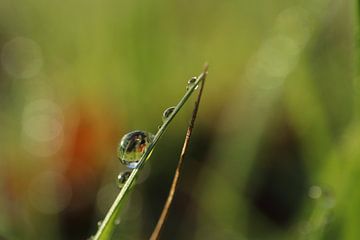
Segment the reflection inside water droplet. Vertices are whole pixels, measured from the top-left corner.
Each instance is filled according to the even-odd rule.
[[[193,77],[188,81],[187,85],[186,90],[189,90],[195,83],[197,79],[197,77]],[[198,87],[198,84],[195,88],[195,91]]]
[[[165,122],[169,117],[175,109],[175,107],[170,107],[166,109],[163,113],[162,118],[163,122]]]
[[[118,148],[118,158],[120,159],[121,163],[126,165],[127,167],[132,168],[136,168],[140,159],[153,140],[154,136],[153,134],[143,131],[136,130],[127,134],[122,138]]]
[[[131,173],[131,171],[127,170],[124,171],[120,173],[119,174],[117,178],[117,184],[119,188],[122,188],[126,182],[129,177]]]

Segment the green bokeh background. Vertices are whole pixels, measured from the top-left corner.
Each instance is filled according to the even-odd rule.
[[[86,239],[96,232],[98,221],[102,219],[117,194],[116,175],[124,168],[116,158],[117,143],[125,133],[138,129],[155,132],[160,123],[163,110],[177,103],[184,93],[187,80],[200,73],[205,62],[210,65],[208,78],[188,156],[184,165],[179,187],[161,239],[358,239],[360,235],[360,195],[357,187],[360,170],[360,133],[357,67],[357,5],[355,1],[326,0],[283,1],[248,0],[210,1],[134,1],[94,0],[86,1],[2,0],[0,7],[0,239]],[[180,151],[193,105],[193,97],[172,123],[147,164],[121,216],[114,239],[147,239],[155,225],[165,200]]]

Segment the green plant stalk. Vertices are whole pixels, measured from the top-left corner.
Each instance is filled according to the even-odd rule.
[[[110,239],[116,225],[115,222],[120,212],[121,206],[122,201],[129,191],[130,187],[133,183],[139,171],[144,165],[146,161],[150,156],[159,139],[163,135],[166,130],[168,126],[175,116],[183,106],[197,87],[200,82],[204,80],[207,74],[207,69],[205,66],[205,69],[197,78],[195,82],[186,92],[166,121],[164,122],[155,135],[153,140],[145,152],[142,156],[137,166],[131,173],[109,210],[106,215],[93,239],[96,240],[105,240]]]

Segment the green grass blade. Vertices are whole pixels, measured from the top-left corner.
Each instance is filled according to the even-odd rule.
[[[155,135],[153,140],[145,152],[142,156],[137,166],[131,173],[128,179],[125,183],[106,215],[93,239],[96,240],[106,240],[111,238],[113,232],[116,225],[115,223],[118,216],[120,212],[123,201],[125,197],[129,192],[130,187],[134,182],[137,175],[139,171],[144,165],[146,161],[150,156],[157,143],[160,138],[164,133],[170,123],[174,118],[179,111],[187,101],[197,87],[200,82],[204,80],[207,74],[207,67],[197,78],[194,84],[188,89],[166,121],[164,121],[162,125],[158,131]]]

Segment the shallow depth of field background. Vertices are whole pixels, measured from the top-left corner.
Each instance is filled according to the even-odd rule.
[[[116,158],[116,146],[125,133],[137,129],[156,132],[164,109],[177,103],[184,93],[187,80],[201,72],[204,62],[210,62],[209,75],[190,147],[174,202],[161,239],[241,239],[329,239],[354,240],[360,237],[360,193],[358,189],[360,178],[360,123],[357,117],[359,85],[356,81],[356,3],[352,1],[326,0],[284,1],[248,0],[212,1],[121,0],[89,1],[1,0],[0,5],[0,239],[12,240],[33,239],[86,239],[96,232],[98,221],[102,219],[117,194],[116,175],[124,168]],[[161,140],[140,177],[122,214],[114,239],[147,239],[154,227],[167,195],[194,102],[192,97]]]

